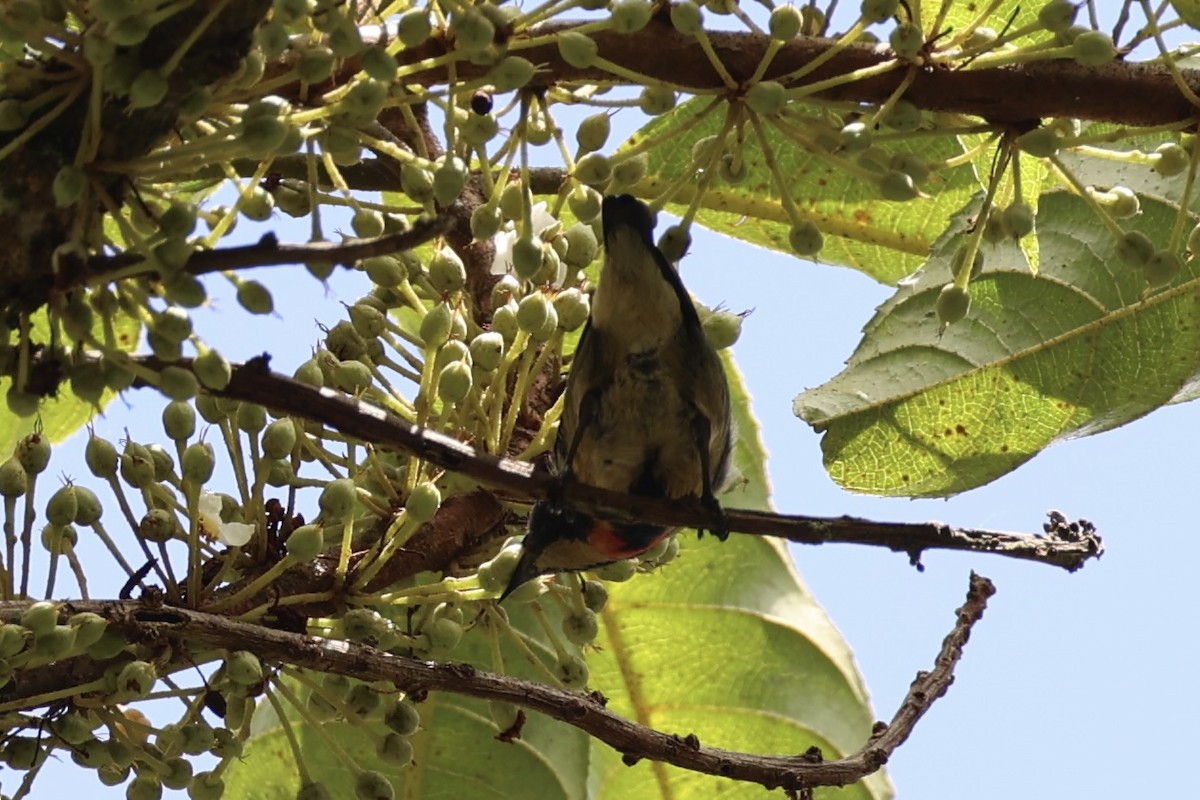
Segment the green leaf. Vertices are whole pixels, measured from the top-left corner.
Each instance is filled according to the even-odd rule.
[[[946,496],[988,483],[1015,468],[1055,441],[1118,427],[1174,399],[1195,383],[1200,365],[1200,267],[1194,259],[1169,288],[1146,296],[1142,274],[1116,261],[1113,235],[1096,221],[1086,204],[1073,194],[1058,192],[1042,196],[1037,226],[1043,269],[1033,276],[1012,244],[988,253],[984,273],[971,284],[972,304],[969,316],[940,335],[932,307],[939,290],[948,280],[952,242],[947,241],[918,275],[880,308],[844,371],[823,386],[796,397],[794,412],[826,435],[821,442],[828,471],[839,484],[855,491],[898,496]],[[1144,197],[1141,216],[1131,225],[1156,241],[1167,242],[1175,217],[1173,207]]]
[[[1196,0],[1171,0],[1170,4],[1180,18],[1191,27],[1200,29],[1200,3]]]
[[[821,150],[817,142],[828,142],[841,128],[830,123],[827,113],[792,104],[789,126],[796,133],[790,138],[769,122],[764,122],[765,137],[775,155],[780,174],[786,177],[788,194],[804,216],[812,220],[827,237],[818,261],[853,267],[884,283],[894,283],[918,268],[944,226],[944,220],[962,207],[981,186],[968,164],[933,172],[926,186],[930,195],[902,203],[882,200],[876,182],[850,157]],[[743,156],[749,175],[735,186],[715,179],[700,200],[696,220],[706,227],[751,244],[789,253],[788,234],[791,224],[753,128],[746,123]],[[682,215],[695,195],[697,182],[690,173],[692,148],[700,139],[720,133],[725,122],[717,113],[693,120],[708,98],[696,98],[652,121],[622,146],[627,149],[650,137],[670,137],[671,146],[650,149],[648,176],[635,187],[641,196],[655,196],[683,180],[668,208]],[[962,155],[963,148],[954,135],[889,138],[886,130],[875,136],[882,154],[911,154],[930,164]],[[672,134],[675,124],[683,127]]]
[[[856,750],[867,740],[874,720],[848,647],[798,579],[784,546],[775,540],[735,535],[726,542],[686,538],[681,556],[671,564],[622,584],[611,584],[597,649],[588,652],[589,688],[603,693],[612,709],[636,721],[681,734],[695,733],[703,743],[759,753],[798,753],[817,745],[828,759]],[[627,768],[618,753],[567,725],[530,713],[519,740],[508,745],[494,740],[498,730],[484,703],[455,695],[434,695],[421,704],[422,728],[413,738],[415,762],[404,771],[386,770],[374,760],[370,735],[362,728],[333,722],[324,726],[362,767],[379,769],[394,778],[398,796],[418,797],[636,798],[669,795],[676,798],[761,797],[763,789],[645,761]],[[256,732],[242,761],[233,763],[225,776],[231,797],[292,798],[300,780],[277,720],[263,708],[256,717]],[[741,477],[722,501],[730,506],[768,508],[766,455],[743,381],[727,356],[739,434],[734,458]],[[349,775],[320,736],[300,725],[299,736],[308,773],[332,786],[345,785]],[[881,772],[858,785],[816,793],[818,797],[871,800],[891,797],[891,786]],[[544,661],[553,661],[553,647],[524,605],[506,607],[515,626],[531,636],[530,647]],[[452,657],[493,669],[485,632],[478,627],[464,638]],[[506,673],[545,679],[502,637]],[[560,618],[558,603],[542,603],[553,627]]]
[[[0,414],[0,460],[7,459],[19,441],[37,428],[54,443],[61,442],[77,431],[117,395],[107,389],[100,399],[98,407],[74,397],[64,377],[56,396],[43,399],[37,414],[22,419],[6,411]],[[119,310],[113,320],[114,345],[123,352],[132,352],[140,338],[141,323]],[[50,330],[45,308],[31,316],[31,341],[43,343],[50,341]],[[100,342],[104,340],[102,320],[97,316],[92,332]],[[12,378],[0,378],[0,402],[12,384]]]
[[[1047,41],[1051,35],[1037,25],[1038,12],[1044,2],[1025,2],[1021,0],[1005,0],[995,4],[987,4],[984,8],[974,3],[947,3],[938,12],[946,11],[940,30],[956,33],[963,31],[972,23],[1009,35],[1028,26],[1035,26],[1027,33],[1010,41],[1017,46],[1027,45],[1037,41]]]

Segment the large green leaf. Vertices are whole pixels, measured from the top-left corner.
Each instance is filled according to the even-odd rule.
[[[895,283],[921,265],[948,217],[960,209],[980,187],[968,164],[934,173],[928,185],[930,195],[902,203],[883,200],[877,183],[832,163],[824,154],[810,152],[766,122],[764,129],[791,198],[801,211],[820,227],[827,237],[818,261],[853,267],[884,283]],[[697,221],[709,228],[745,242],[783,252],[791,252],[787,236],[791,225],[753,129],[747,124],[743,153],[749,175],[735,186],[716,180],[701,199]],[[718,112],[687,124],[671,140],[671,147],[655,147],[649,154],[649,176],[637,185],[638,192],[653,197],[689,171],[692,147],[699,140],[719,133],[725,123]],[[962,155],[963,147],[954,135],[938,135],[880,141],[880,149],[888,154],[912,154],[931,164]],[[632,137],[626,146],[661,134],[671,126],[694,116],[709,99],[696,98],[657,118]],[[670,208],[681,213],[694,195],[694,180],[676,194]],[[797,116],[808,114],[802,106],[790,106]],[[815,126],[821,121],[816,112],[806,122]]]
[[[116,396],[112,391],[105,391],[97,405],[82,401],[71,393],[65,381],[60,387],[57,396],[42,400],[36,415],[22,419],[10,413],[0,413],[0,460],[7,459],[19,441],[40,426],[40,430],[52,442],[63,441],[84,425]],[[129,353],[137,346],[140,336],[140,322],[119,310],[114,317],[113,328],[116,346]],[[45,308],[32,315],[31,324],[31,339],[35,342],[44,343],[50,340],[50,331]],[[98,316],[92,330],[99,340],[104,341],[102,322]],[[6,393],[11,385],[11,378],[0,378],[0,397]]]
[[[704,743],[762,753],[801,753],[816,744],[829,759],[854,750],[868,738],[874,718],[847,645],[798,580],[784,547],[774,540],[735,536],[723,543],[707,538],[698,542],[688,533],[680,558],[654,573],[611,585],[597,648],[588,654],[589,688],[603,692],[611,708],[635,720],[680,734],[695,733]],[[422,729],[414,738],[415,762],[400,773],[377,764],[369,735],[339,722],[326,725],[363,766],[384,770],[395,780],[399,797],[632,798],[762,797],[762,789],[644,761],[627,768],[618,753],[565,725],[532,713],[518,743],[500,744],[486,704],[454,695],[434,695],[421,705]],[[262,712],[245,757],[225,774],[231,798],[292,798],[300,780],[277,720]],[[732,506],[767,508],[769,493],[764,450],[742,380],[729,363],[739,427],[736,461],[741,476],[724,501]],[[315,731],[300,729],[307,772],[333,786],[347,786],[347,774]],[[877,800],[892,795],[886,777],[880,772],[857,786],[830,791],[825,797]],[[491,669],[484,636],[473,631],[453,655]],[[537,673],[508,646],[504,649],[507,672],[537,678]],[[514,624],[530,633],[538,631],[522,606],[509,609]],[[546,656],[551,651],[540,633],[534,633],[537,648]]]
[[[1168,289],[1147,295],[1141,274],[1121,264],[1114,255],[1115,240],[1077,196],[1060,191],[1043,196],[1037,222],[1042,272],[1031,275],[1018,248],[1009,244],[989,252],[984,273],[972,283],[972,305],[968,317],[939,335],[933,302],[948,279],[952,241],[946,240],[926,267],[880,308],[844,371],[824,385],[796,397],[795,412],[825,434],[822,443],[827,469],[838,483],[852,490],[886,495],[946,496],[982,485],[1010,471],[1055,441],[1120,426],[1174,399],[1196,382],[1200,367],[1200,267],[1194,259]],[[1157,242],[1167,242],[1176,211],[1170,205],[1147,198],[1133,226]]]

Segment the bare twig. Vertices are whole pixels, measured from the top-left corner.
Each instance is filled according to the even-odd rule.
[[[265,356],[234,367],[230,385],[218,394],[239,400],[253,402],[298,417],[315,420],[354,437],[419,457],[446,469],[460,473],[509,496],[526,500],[547,499],[555,492],[574,507],[617,520],[635,520],[712,530],[722,524],[722,518],[696,501],[659,499],[627,495],[573,483],[562,486],[554,475],[535,471],[530,463],[480,452],[450,437],[407,422],[386,411],[328,388],[316,388],[270,371]],[[805,544],[848,543],[884,547],[907,554],[916,565],[923,551],[937,549],[989,553],[1056,566],[1074,571],[1103,552],[1103,544],[1090,522],[1069,523],[1055,511],[1045,536],[951,527],[942,523],[886,523],[844,516],[834,518],[776,514],[752,510],[726,509],[723,517],[730,530],[745,534],[770,535]]]
[[[877,723],[866,743],[854,755],[826,762],[817,751],[794,755],[759,755],[703,746],[695,736],[664,733],[631,722],[606,709],[599,696],[580,694],[517,678],[486,672],[467,664],[437,663],[396,656],[365,646],[282,631],[221,616],[174,607],[150,606],[136,602],[102,601],[70,603],[70,612],[89,611],[103,615],[130,641],[181,642],[175,652],[188,652],[188,645],[204,644],[229,650],[249,650],[270,661],[372,681],[387,679],[406,692],[439,691],[518,704],[578,728],[624,754],[626,764],[647,758],[698,772],[789,790],[851,784],[878,770],[910,735],[917,722],[953,683],[953,674],[974,624],[980,620],[995,589],[987,578],[972,574],[966,601],[957,611],[955,625],[946,637],[930,671],[919,673],[890,723]],[[45,684],[42,680],[0,693],[4,704],[14,704]],[[0,603],[0,619],[15,623],[29,604],[22,602]]]
[[[448,217],[419,218],[408,231],[364,239],[350,239],[339,243],[327,242],[311,242],[302,244],[280,243],[273,233],[265,235],[255,244],[197,251],[191,255],[181,268],[184,272],[197,275],[226,270],[305,263],[337,263],[349,265],[361,259],[413,249],[446,232],[449,226]],[[64,270],[60,275],[57,289],[63,290],[95,278],[144,262],[143,256],[137,252],[127,251],[116,255],[93,255],[88,258],[82,275],[78,271]],[[148,262],[144,271],[148,273],[156,270]]]

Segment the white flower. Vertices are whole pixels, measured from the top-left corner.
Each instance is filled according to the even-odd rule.
[[[198,523],[201,535],[211,541],[218,541],[228,546],[243,546],[249,542],[255,530],[253,525],[236,522],[225,523],[221,519],[222,501],[219,495],[209,492],[201,492],[198,504]]]
[[[510,222],[493,237],[495,252],[491,273],[497,275],[503,275],[515,272],[512,257],[512,248],[518,237],[517,223]],[[545,202],[538,202],[531,207],[531,228],[533,233],[539,236],[558,221],[549,213]],[[560,285],[565,278],[565,267],[561,266],[555,282]]]

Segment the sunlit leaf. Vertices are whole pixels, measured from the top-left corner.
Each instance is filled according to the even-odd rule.
[[[858,165],[854,157],[819,149],[816,131],[822,131],[825,145],[838,129],[827,120],[797,105],[788,127],[808,131],[812,138],[808,148],[767,121],[763,133],[774,153],[779,173],[786,178],[789,195],[804,217],[814,222],[825,235],[825,245],[816,260],[855,268],[882,282],[894,283],[920,266],[947,219],[981,188],[968,164],[933,172],[924,186],[929,195],[901,203],[881,199],[877,172]],[[744,180],[732,185],[715,178],[701,199],[697,221],[707,227],[751,244],[789,253],[788,234],[791,224],[753,128],[745,124],[743,154],[748,173]],[[712,114],[684,125],[671,139],[671,146],[650,150],[648,177],[636,186],[638,193],[651,198],[682,181],[668,208],[682,214],[695,195],[698,177],[689,174],[692,149],[698,140],[718,134],[725,124],[720,114]],[[897,137],[882,129],[877,136],[879,151],[886,158],[898,153],[909,154],[929,164],[960,156],[964,150],[955,136]],[[666,135],[671,126],[693,116],[709,101],[703,97],[680,105],[676,110],[654,119],[624,145],[630,147],[647,138]]]
[[[1200,266],[1193,260],[1170,287],[1147,296],[1142,274],[1117,261],[1112,233],[1098,223],[1082,200],[1064,192],[1043,196],[1037,224],[1043,267],[1037,276],[1030,274],[1019,251],[1011,244],[990,255],[984,273],[971,284],[972,304],[968,317],[939,335],[933,301],[949,277],[950,244],[878,311],[844,371],[826,384],[796,397],[795,412],[824,434],[822,445],[828,470],[838,483],[852,490],[886,495],[945,496],[993,481],[1060,439],[1093,433],[1125,424],[1172,400],[1196,382],[1200,366]],[[1166,241],[1175,216],[1172,207],[1146,199],[1134,227],[1157,241]]]

